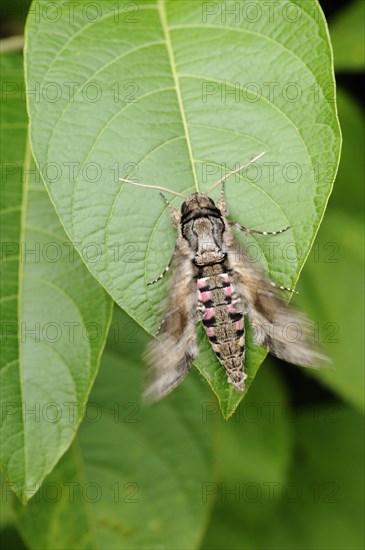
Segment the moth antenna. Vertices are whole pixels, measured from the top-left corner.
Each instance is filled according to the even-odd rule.
[[[139,183],[129,180],[121,178],[119,178],[120,181],[136,186],[141,187],[159,190],[167,192],[176,196],[178,196],[182,198],[185,198],[183,194],[169,189],[161,186],[157,186],[148,184]]]
[[[265,154],[265,151],[253,158],[248,162],[236,169],[229,172],[224,176],[220,179],[214,183],[212,185],[208,190],[207,193],[208,194],[213,190],[219,185],[225,182],[227,178],[252,164],[260,158]]]

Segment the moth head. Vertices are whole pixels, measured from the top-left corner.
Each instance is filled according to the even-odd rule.
[[[207,208],[211,209],[212,208],[216,209],[214,201],[207,195],[203,193],[193,193],[186,198],[181,207],[181,212],[182,216],[183,216],[195,210]]]
[[[223,249],[223,240],[224,224],[220,210],[217,208],[214,202],[207,194],[201,193],[193,193],[186,198],[181,208],[181,220],[182,236],[188,241],[190,249],[194,255],[192,259],[196,266],[202,266],[223,261],[226,255]]]

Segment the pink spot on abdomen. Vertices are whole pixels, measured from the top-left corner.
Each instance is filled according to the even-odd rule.
[[[244,326],[243,319],[240,319],[240,320],[236,322],[236,327],[237,331],[243,330]]]
[[[204,303],[210,300],[211,300],[211,295],[210,291],[200,292],[201,299],[203,302]]]
[[[214,327],[205,327],[205,331],[208,337],[210,337],[214,336]]]
[[[207,308],[205,311],[203,318],[204,320],[208,320],[214,317],[214,309],[212,308]]]
[[[224,289],[225,293],[225,295],[231,297],[233,293],[232,285],[229,286]]]
[[[202,288],[206,286],[206,278],[201,278],[203,279],[198,279],[197,281],[197,285],[198,289]]]

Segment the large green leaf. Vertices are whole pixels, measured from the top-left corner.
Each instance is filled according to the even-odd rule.
[[[360,71],[364,70],[365,64],[365,58],[364,21],[364,17],[365,13],[363,0],[355,0],[344,6],[340,11],[336,12],[330,27],[331,40],[333,45],[334,55],[334,60],[336,71]]]
[[[39,175],[32,162],[27,139],[27,114],[20,90],[23,80],[22,56],[10,55],[1,57],[1,70],[4,89],[7,93],[2,104],[2,207],[1,216],[2,234],[1,299],[2,352],[1,363],[1,462],[7,478],[23,502],[29,499],[69,446],[81,420],[85,403],[96,374],[111,314],[111,300],[91,275],[65,235]]]
[[[3,548],[10,548],[13,550],[26,550],[26,548],[21,540],[14,523],[14,511],[12,505],[14,495],[10,489],[4,484],[6,483],[2,474],[0,474],[0,491],[1,495],[0,510],[0,539]]]
[[[258,541],[257,548],[271,550],[326,550],[330,548],[334,550],[359,550],[364,547],[364,500],[363,496],[364,478],[364,448],[363,443],[364,417],[353,410],[342,407],[320,408],[309,410],[296,424],[296,442],[294,459],[289,472],[289,478],[291,485],[281,496],[280,508],[272,522],[263,524],[256,536]]]
[[[270,474],[266,478],[266,484],[258,485],[268,493],[274,514],[261,516],[262,497],[255,502],[260,491],[240,492],[240,504],[236,504],[235,511],[222,507],[221,514],[217,516],[201,548],[212,550],[223,548],[257,550],[326,550],[330,548],[336,550],[359,550],[364,547],[364,506],[363,491],[364,475],[363,416],[352,410],[335,404],[331,406],[310,407],[306,410],[298,409],[288,410],[288,418],[295,419],[293,426],[294,442],[291,463],[282,482]],[[248,515],[256,505],[257,510],[253,520]],[[226,498],[234,499],[232,493]],[[280,413],[280,408],[275,409]]]
[[[273,366],[267,359],[255,379],[249,395],[239,406],[229,423],[220,424],[220,437],[218,457],[218,481],[207,485],[204,494],[206,500],[212,502],[215,498],[215,504],[210,522],[201,548],[208,550],[227,548],[231,550],[254,547],[250,529],[258,524],[270,520],[275,514],[279,503],[277,498],[273,498],[273,492],[280,493],[287,480],[287,470],[290,462],[292,431],[291,415],[282,386]],[[206,414],[214,414],[215,410],[212,403]]]
[[[341,89],[338,98],[339,113],[344,140],[340,165],[333,195],[330,201],[326,215],[307,263],[302,274],[298,303],[308,310],[317,321],[316,339],[325,347],[333,362],[334,370],[306,370],[306,373],[313,375],[355,406],[364,409],[364,360],[363,339],[364,329],[363,306],[364,291],[363,284],[364,260],[363,216],[364,180],[364,131],[362,123],[363,114],[354,100]],[[344,291],[344,283],[348,290]]]
[[[118,344],[106,349],[102,361],[102,365],[91,396],[85,419],[81,426],[74,444],[42,486],[39,493],[26,508],[16,505],[20,531],[31,549],[86,549],[196,548],[202,536],[211,505],[202,500],[202,484],[208,480],[215,480],[213,469],[213,430],[216,423],[212,417],[202,418],[202,403],[207,399],[207,393],[196,376],[190,376],[181,391],[171,395],[158,406],[142,411],[139,406],[141,379],[141,345],[139,354],[133,353],[131,361],[129,344],[122,341],[132,325],[117,313],[112,324],[119,331]],[[139,344],[146,342],[146,337],[135,331]]]
[[[364,215],[363,205],[364,201],[365,173],[365,161],[363,153],[365,145],[364,127],[363,123],[364,113],[363,109],[352,96],[339,86],[337,93],[337,102],[343,140],[340,163],[333,192],[329,204],[329,208],[336,206],[342,210],[346,209],[350,214],[358,219]]]
[[[332,207],[328,213],[318,235],[313,252],[303,271],[300,287],[301,294],[298,298],[298,303],[307,308],[316,318],[316,339],[332,359],[334,369],[312,370],[307,369],[306,373],[317,378],[355,406],[364,410],[364,351],[363,347],[364,323],[363,309],[364,297],[363,275],[364,271],[364,242],[362,221],[354,216]],[[348,290],[344,291],[344,285]]]
[[[168,211],[157,192],[121,185],[117,177],[133,177],[148,183],[164,185],[187,194],[197,190],[204,190],[225,171],[266,150],[266,156],[255,166],[227,185],[227,199],[233,218],[249,227],[273,230],[289,225],[293,228],[273,241],[263,237],[246,240],[276,281],[287,286],[295,284],[321,220],[336,171],[341,144],[335,105],[332,63],[327,26],[317,2],[278,2],[274,16],[269,3],[150,0],[122,5],[115,12],[106,4],[78,3],[71,18],[65,2],[50,5],[45,1],[36,2],[27,23],[26,56],[28,98],[31,121],[31,139],[37,161],[44,167],[52,163],[53,171],[42,170],[45,181],[68,236],[81,248],[95,242],[102,255],[96,263],[91,256],[88,266],[118,304],[152,334],[156,332],[166,291],[166,281],[149,288],[145,285],[162,271],[173,253],[175,232],[169,223]],[[219,398],[224,416],[231,415],[241,398],[227,383],[223,370],[211,353],[202,352],[196,364]],[[248,336],[246,368],[251,382],[265,354]],[[300,253],[295,261],[286,262],[287,252],[296,244]]]

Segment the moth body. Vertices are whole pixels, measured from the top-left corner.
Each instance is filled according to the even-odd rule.
[[[317,351],[311,340],[311,326],[305,317],[286,305],[276,289],[278,285],[272,282],[238,245],[232,234],[231,228],[267,235],[281,233],[289,228],[274,232],[264,232],[248,229],[228,219],[228,212],[223,197],[216,203],[205,193],[193,193],[186,198],[180,210],[172,207],[169,202],[171,220],[178,232],[174,254],[171,261],[173,269],[165,314],[158,337],[149,345],[147,355],[148,370],[144,398],[146,402],[157,401],[169,393],[184,379],[198,351],[196,324],[201,321],[215,353],[226,373],[228,382],[239,392],[244,391],[244,383],[247,376],[244,370],[245,358],[245,317],[250,324],[256,344],[265,345],[273,355],[295,364],[312,367],[322,366],[326,358]]]
[[[228,381],[239,391],[243,391],[246,375],[243,368],[244,348],[244,325],[242,303],[234,293],[224,240],[225,224],[221,211],[207,195],[202,193],[194,193],[188,197],[182,205],[180,225],[182,237],[186,240],[193,254],[192,260],[198,295],[198,313],[216,356],[227,373]]]

